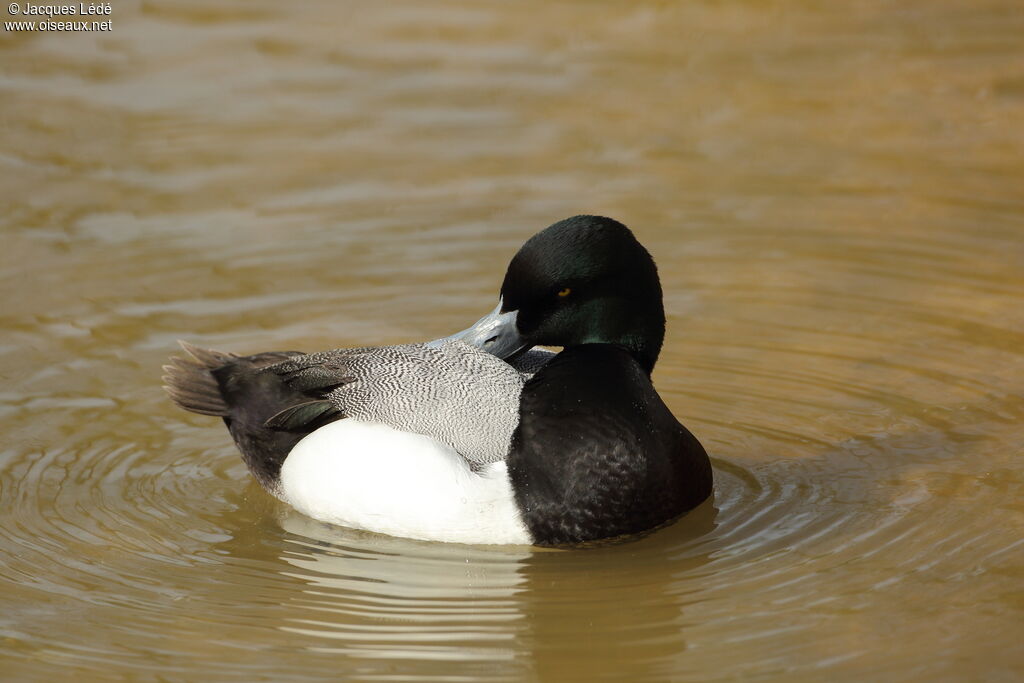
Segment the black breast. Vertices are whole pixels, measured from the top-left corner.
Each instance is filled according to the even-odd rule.
[[[520,406],[520,422],[514,434],[507,463],[519,510],[536,543],[543,545],[562,545],[637,533],[656,527],[696,506],[710,495],[712,480],[710,462],[700,442],[674,418],[657,394],[647,374],[627,351],[617,346],[592,344],[566,349],[524,386]]]

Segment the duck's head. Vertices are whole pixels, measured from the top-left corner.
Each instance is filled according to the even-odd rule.
[[[665,324],[661,287],[653,259],[626,226],[610,218],[580,215],[555,223],[528,240],[510,262],[502,285],[500,302],[495,310],[472,327],[456,336],[501,358],[509,358],[535,345],[571,347],[590,343],[613,344],[626,348],[648,372],[652,370],[662,346]]]

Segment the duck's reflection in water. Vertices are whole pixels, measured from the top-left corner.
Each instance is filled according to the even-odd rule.
[[[710,560],[706,540],[715,527],[716,508],[710,500],[675,524],[631,542],[565,551],[516,546],[472,546],[416,542],[325,525],[289,510],[281,512],[280,523],[286,533],[282,574],[302,580],[308,586],[291,600],[294,607],[282,629],[308,637],[310,650],[338,655],[340,668],[374,677],[387,671],[401,675],[486,676],[491,679],[595,680],[613,675],[654,679],[684,668],[686,605],[693,600],[691,579]]]

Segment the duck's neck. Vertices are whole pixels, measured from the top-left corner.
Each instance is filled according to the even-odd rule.
[[[628,338],[621,344],[633,357],[649,376],[650,376],[659,357],[664,335],[664,323],[662,323],[655,338],[650,331],[635,338]]]
[[[649,376],[652,372],[660,354],[665,334],[665,319],[663,310],[660,306],[655,309],[629,311],[620,309],[615,315],[605,317],[580,340],[583,345],[606,344],[620,347],[628,351]],[[565,346],[570,349],[574,344]]]
[[[588,322],[568,344],[556,344],[565,348],[584,345],[605,344],[626,349],[649,376],[654,369],[654,365],[665,341],[665,310],[658,300],[658,305],[637,306],[634,300],[625,298],[595,302],[587,316]]]

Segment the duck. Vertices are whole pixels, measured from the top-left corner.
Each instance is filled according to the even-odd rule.
[[[577,215],[555,223],[527,240],[508,264],[495,309],[466,330],[434,341],[388,346],[339,349],[320,352],[275,351],[243,356],[180,342],[187,354],[165,365],[164,387],[174,403],[190,412],[222,418],[250,473],[265,490],[299,512],[322,522],[394,536],[449,543],[574,546],[638,535],[669,524],[710,497],[714,483],[709,456],[697,438],[677,420],[654,388],[651,376],[664,342],[666,322],[660,281],[654,259],[624,224],[604,216]]]

